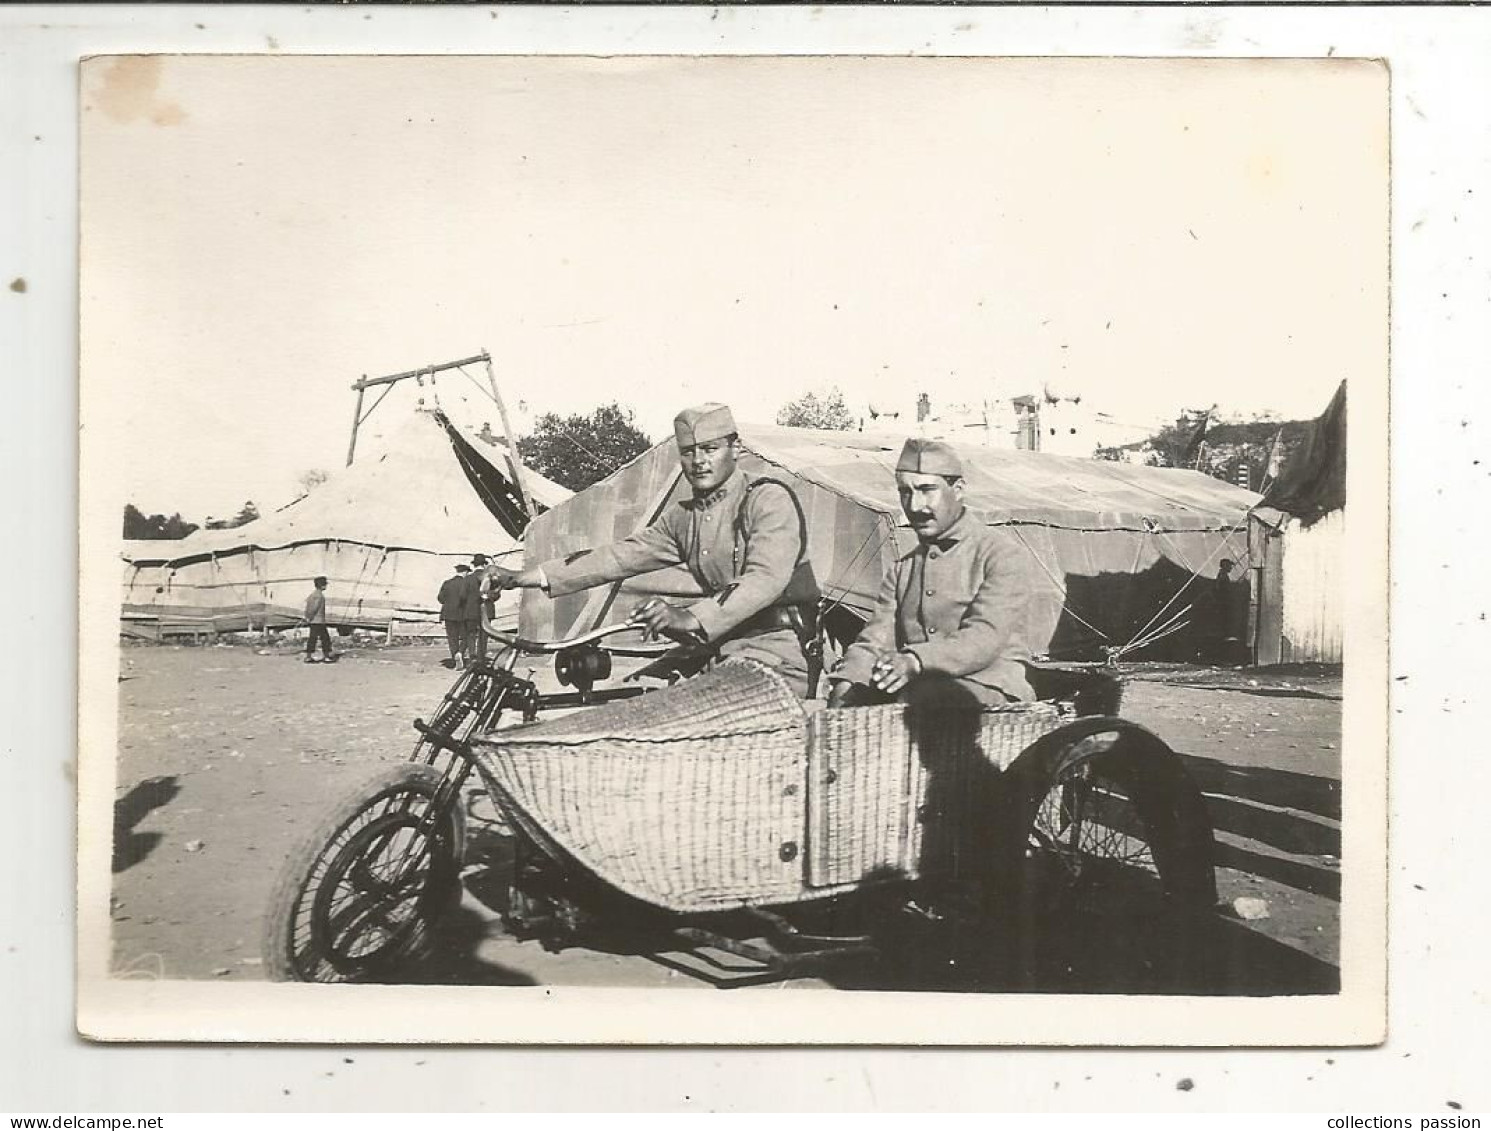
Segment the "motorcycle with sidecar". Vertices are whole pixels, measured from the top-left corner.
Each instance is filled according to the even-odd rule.
[[[511,852],[500,915],[507,930],[557,948],[625,937],[630,951],[658,957],[720,986],[852,968],[871,970],[860,985],[1042,990],[1071,976],[1074,949],[1128,950],[1160,989],[1194,958],[1202,925],[1216,900],[1212,832],[1203,799],[1180,758],[1154,733],[1117,715],[1121,681],[1102,665],[1031,666],[1038,701],[988,709],[921,710],[898,703],[831,709],[798,701],[775,673],[749,660],[728,660],[660,689],[611,680],[614,657],[651,655],[658,646],[620,643],[626,623],[547,643],[502,633],[484,625],[497,651],[463,671],[428,721],[414,720],[419,736],[408,762],[383,770],[338,802],[298,846],[279,876],[265,923],[265,966],[275,979],[314,982],[396,981],[440,942],[439,921],[461,900],[473,793],[489,797]],[[517,665],[551,655],[562,691],[545,693]]]

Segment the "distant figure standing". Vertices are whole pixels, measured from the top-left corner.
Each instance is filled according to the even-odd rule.
[[[1251,597],[1251,585],[1246,575],[1232,576],[1237,563],[1230,559],[1222,559],[1213,586],[1214,644],[1212,662],[1223,665],[1240,665],[1248,663],[1251,657],[1247,641],[1247,630]]]
[[[326,576],[319,576],[314,579],[314,590],[306,599],[304,619],[309,627],[304,662],[309,663],[317,662],[314,657],[315,645],[320,641],[324,663],[334,661],[327,619],[325,591],[328,583]]]
[[[481,588],[483,579],[489,560],[486,555],[477,554],[472,557],[471,570],[464,580],[465,590],[463,649],[466,663],[469,667],[473,660],[485,657],[487,649],[486,635],[481,626],[482,600]]]
[[[442,583],[437,596],[440,607],[440,619],[445,627],[450,656],[446,666],[451,667],[459,666],[465,651],[463,636],[465,628],[465,608],[469,567],[463,563],[454,566],[454,574]]]

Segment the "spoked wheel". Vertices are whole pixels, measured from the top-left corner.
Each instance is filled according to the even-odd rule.
[[[1212,832],[1204,801],[1178,756],[1149,732],[1127,723],[1102,730],[1095,720],[1077,724],[1078,731],[1050,735],[1020,758],[1009,772],[1012,790],[998,876],[994,880],[999,930],[1012,975],[1035,988],[1112,989],[1173,989],[1200,976],[1205,922],[1216,901]]]
[[[1030,824],[1023,867],[1029,872],[1028,895],[1040,904],[1036,909],[1055,912],[1065,908],[1094,908],[1106,897],[1117,900],[1126,888],[1164,886],[1146,830],[1125,785],[1104,772],[1098,756],[1075,760],[1059,772],[1048,791],[1040,798]]]
[[[431,766],[405,764],[383,771],[350,795],[298,846],[278,878],[267,917],[263,950],[267,970],[274,979],[314,982],[364,982],[391,978],[399,963],[417,956],[426,945],[432,923],[459,898],[465,822],[457,798],[435,811],[443,775]]]

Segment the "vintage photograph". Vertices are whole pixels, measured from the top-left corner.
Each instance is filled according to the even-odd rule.
[[[1388,273],[1388,70],[1364,59],[112,56],[84,60],[81,99],[82,601],[110,630],[85,639],[81,671],[80,1026],[99,1038],[1042,1043],[1370,1043],[1383,1037]]]

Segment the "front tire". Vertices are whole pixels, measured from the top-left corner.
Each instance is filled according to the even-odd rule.
[[[431,766],[406,763],[380,772],[343,799],[301,842],[284,865],[274,889],[265,925],[263,956],[268,974],[276,980],[315,982],[363,982],[389,980],[400,966],[424,951],[434,922],[459,899],[465,821],[457,798],[438,813],[434,809],[443,776]]]

